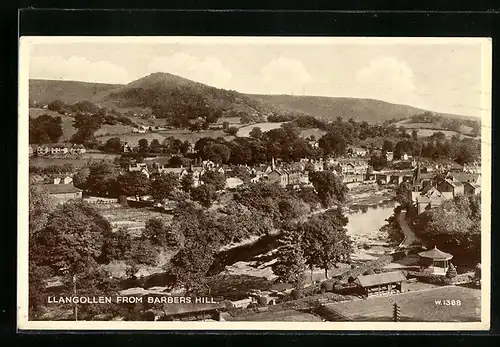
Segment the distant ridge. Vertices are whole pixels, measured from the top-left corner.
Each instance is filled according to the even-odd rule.
[[[77,101],[90,100],[101,106],[112,108],[151,108],[160,98],[164,103],[176,102],[180,91],[189,95],[200,97],[209,105],[228,113],[236,113],[241,112],[266,116],[273,114],[306,114],[324,120],[333,120],[339,116],[346,120],[352,117],[354,120],[375,123],[393,119],[400,120],[424,112],[425,110],[407,105],[395,104],[379,100],[360,98],[310,96],[244,94],[235,91],[217,88],[168,73],[153,73],[147,76],[140,78],[125,85],[53,80],[30,80],[30,100],[35,100],[39,103],[46,103],[58,99],[67,103],[73,103]],[[435,113],[442,116],[461,119],[470,119],[470,117],[449,114]]]

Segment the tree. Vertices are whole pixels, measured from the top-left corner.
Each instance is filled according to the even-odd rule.
[[[29,142],[38,144],[53,143],[57,143],[63,134],[62,125],[62,121],[60,117],[53,117],[47,114],[43,114],[37,117],[30,118],[29,127]]]
[[[166,199],[171,197],[177,188],[179,183],[177,177],[173,174],[162,174],[154,178],[151,182],[150,189],[150,193],[155,202],[161,202]]]
[[[328,278],[328,269],[338,262],[344,262],[349,261],[352,250],[352,243],[347,233],[346,227],[348,220],[339,210],[329,211],[312,217],[305,222],[299,225],[299,230],[302,236],[303,250],[306,261],[312,271],[314,266],[319,266],[325,270],[325,277]]]
[[[224,132],[228,132],[227,131],[229,128],[229,122],[226,121],[222,123],[222,127]]]
[[[87,180],[89,176],[90,172],[90,171],[89,167],[84,167],[80,169],[73,175],[73,184],[74,186],[83,190],[87,190]]]
[[[332,154],[336,156],[341,156],[345,154],[347,146],[347,142],[345,137],[337,132],[333,131],[335,132],[330,132],[324,135],[319,141],[319,146],[324,152],[326,156]]]
[[[256,139],[260,139],[262,137],[263,133],[260,127],[254,127],[251,131],[249,135],[251,137]]]
[[[217,198],[217,194],[216,190],[214,186],[210,184],[204,184],[197,187],[191,188],[191,197],[193,201],[197,201],[203,206],[209,209]]]
[[[235,136],[237,134],[238,130],[238,128],[233,126],[234,127],[230,127],[227,129],[227,133],[232,136]]]
[[[324,207],[329,207],[333,203],[341,203],[345,201],[345,193],[347,193],[347,188],[341,181],[333,172],[329,171],[316,171],[310,173],[310,182],[312,183],[321,202]]]
[[[388,160],[387,162],[387,158],[385,154],[372,154],[369,160],[369,165],[373,167],[374,170],[380,170],[387,166]]]
[[[107,140],[104,146],[104,150],[105,152],[116,153],[120,153],[122,150],[122,146],[123,146],[121,141],[120,138],[116,137],[115,138],[111,138]]]
[[[47,105],[47,107],[48,109],[55,112],[63,111],[67,106],[65,103],[60,100],[55,100],[51,102]]]
[[[433,245],[446,252],[453,254],[455,262],[472,266],[481,260],[481,209],[480,207],[481,195],[472,195],[470,196],[460,195],[451,200],[446,201],[437,207],[421,214],[415,219],[415,232],[422,240],[428,244]]]
[[[392,141],[388,140],[384,140],[383,147],[382,145],[382,150],[388,152],[392,152],[394,148],[394,145]]]
[[[200,179],[204,184],[208,184],[213,186],[217,191],[222,190],[225,188],[226,184],[226,178],[224,174],[216,171],[207,171],[202,175]]]
[[[150,144],[149,146],[149,150],[154,153],[161,153],[162,151],[162,146],[159,141],[158,139],[153,139]]]
[[[135,196],[137,201],[141,196],[146,195],[150,191],[149,184],[149,180],[147,176],[141,172],[135,171],[131,171],[133,172],[128,172],[123,175],[118,176],[117,181],[117,185],[123,195],[130,196]]]
[[[188,173],[182,177],[180,183],[181,189],[185,192],[189,193],[194,184],[194,179],[192,173]]]
[[[210,160],[218,164],[222,163],[226,163],[230,158],[231,152],[228,146],[221,144],[216,143],[214,144],[205,145],[201,151],[201,155],[203,159]]]
[[[279,245],[277,249],[276,257],[277,261],[273,265],[273,272],[282,282],[295,284],[299,288],[303,287],[305,266],[305,260],[302,245],[302,236],[297,229],[292,227],[287,230],[284,230],[282,234],[279,238]]]
[[[138,141],[139,151],[140,153],[147,152],[149,148],[149,145],[148,140],[143,138]]]
[[[89,192],[98,196],[104,196],[115,193],[114,190],[116,182],[116,178],[118,174],[115,168],[112,164],[108,162],[103,161],[101,162],[93,163],[89,165],[89,174],[86,182],[86,186]]]
[[[407,209],[411,207],[412,205],[412,187],[410,183],[408,182],[402,182],[398,187],[397,191],[396,192],[396,201],[400,203],[403,208]]]
[[[166,243],[166,226],[163,220],[159,218],[151,218],[146,221],[144,232],[143,231],[143,235],[152,242],[152,244],[159,246],[164,246]]]
[[[30,184],[29,189],[29,228],[30,234],[34,234],[43,229],[45,225],[49,212],[54,208],[55,204],[53,200],[50,196],[42,187],[38,185],[34,185]]]

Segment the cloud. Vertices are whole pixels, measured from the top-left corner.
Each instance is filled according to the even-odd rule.
[[[411,67],[405,62],[393,57],[379,57],[370,61],[369,65],[360,69],[356,75],[356,80],[359,90],[364,95],[358,95],[361,97],[373,98],[390,102],[400,103],[404,103],[412,105],[417,104],[419,100],[414,83],[414,75]]]
[[[180,52],[167,56],[154,58],[148,65],[148,69],[150,73],[159,72],[165,72],[173,74],[199,82],[220,88],[228,87],[228,83],[232,78],[232,72],[223,65],[219,59],[212,56],[207,56],[202,59],[189,54]]]
[[[271,61],[261,69],[260,76],[260,80],[263,89],[261,93],[282,94],[301,94],[304,90],[305,85],[311,81],[311,76],[304,65],[301,61],[284,57],[280,57]]]
[[[108,61],[101,60],[99,61],[91,61],[86,58],[78,56],[73,56],[66,58],[59,56],[42,56],[38,57],[33,57],[30,62],[30,78],[37,79],[52,79],[71,80],[92,82],[111,83],[129,83],[128,74],[126,70]]]

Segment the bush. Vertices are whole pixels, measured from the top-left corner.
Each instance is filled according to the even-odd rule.
[[[362,274],[364,275],[371,275],[375,274],[375,271],[373,269],[369,269]]]
[[[327,280],[327,281],[322,282],[320,287],[322,292],[332,292],[334,289],[335,281],[331,280]]]
[[[127,197],[123,195],[120,195],[118,198],[118,203],[123,207],[128,207],[128,204]]]
[[[455,267],[452,263],[450,263],[449,267],[446,273],[446,277],[449,278],[453,278],[457,276],[457,271]]]
[[[268,298],[264,297],[261,296],[257,298],[257,302],[259,306],[263,306],[267,305],[267,299]]]
[[[303,297],[303,296],[300,290],[296,289],[293,289],[290,294],[290,295],[293,300],[297,300]]]

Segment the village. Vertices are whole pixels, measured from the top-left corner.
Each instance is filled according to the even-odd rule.
[[[384,152],[388,162],[393,162],[404,169],[389,169],[374,171],[369,162],[367,149],[350,147],[346,156],[315,159],[305,158],[293,163],[285,163],[273,158],[269,164],[254,166],[238,166],[237,171],[245,170],[250,180],[245,182],[234,174],[235,166],[216,164],[212,161],[197,159],[188,166],[170,167],[168,158],[145,156],[140,162],[133,160],[126,165],[117,165],[121,175],[132,172],[142,174],[148,181],[164,175],[170,175],[180,181],[188,175],[192,178],[192,187],[197,187],[204,184],[203,177],[207,172],[216,172],[225,178],[225,190],[229,191],[246,184],[273,183],[285,189],[298,190],[313,186],[309,178],[311,172],[332,171],[352,192],[361,187],[374,193],[381,187],[395,191],[404,183],[411,185],[411,208],[419,215],[461,195],[480,195],[481,187],[480,165],[422,165],[420,159],[405,154],[395,159],[392,152]],[[373,271],[359,271],[367,265],[358,265],[349,284],[335,285],[340,289],[334,290],[332,282],[325,277],[313,280],[313,285],[307,283],[306,287],[318,287],[323,292],[343,293],[342,297],[349,302],[356,298],[381,297],[439,287],[435,284],[428,285],[417,282],[416,270],[448,279],[452,255],[435,248],[427,251],[418,248],[418,259],[414,252],[402,266],[393,261]],[[172,312],[161,313],[153,319],[190,319],[240,320],[244,317],[229,315],[227,311],[240,310],[254,312],[255,317],[277,310],[281,302],[286,302],[295,296],[294,286],[277,283],[266,290],[249,290],[247,299],[229,300],[219,296],[216,303],[201,304],[197,303],[183,304]],[[94,205],[117,206],[119,199],[93,196],[88,192],[74,186],[72,174],[57,174],[53,175],[32,175],[32,183],[38,183],[59,205],[75,199],[82,199]],[[86,153],[84,146],[60,145],[44,145],[32,148],[30,144],[30,155],[47,159],[69,155],[80,155]],[[313,303],[309,300],[296,298],[300,304],[315,310],[311,317],[318,317],[318,304],[327,312],[319,315],[324,320],[350,320],[346,314],[340,314],[342,309],[332,307],[328,294]],[[175,209],[178,202],[166,199],[161,202],[155,201],[147,195],[126,198],[132,203],[137,200],[142,203],[131,209],[141,211],[150,206],[168,213]],[[393,252],[407,254],[416,247],[418,239],[411,230],[411,221],[400,220],[401,233],[405,235],[405,239]],[[147,288],[131,288],[121,291],[120,296],[141,297],[153,297],[176,294],[163,292],[164,286]],[[458,276],[463,283],[476,282],[476,275],[470,273]],[[335,276],[344,279],[353,270],[348,267]],[[125,143],[122,148],[122,153],[129,153],[134,151]],[[188,150],[192,154],[196,154],[193,143]],[[448,285],[453,282],[444,280]]]

